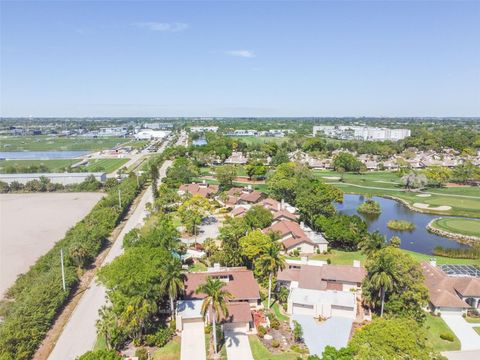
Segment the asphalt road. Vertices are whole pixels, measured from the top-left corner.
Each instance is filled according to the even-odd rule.
[[[95,325],[98,318],[98,312],[101,307],[106,304],[106,290],[103,286],[98,284],[93,280],[89,287],[84,293],[72,314],[48,359],[51,360],[65,360],[74,359],[93,348],[97,338],[96,327]],[[149,187],[141,199],[139,204],[127,222],[111,248],[102,265],[102,266],[109,263],[123,252],[122,245],[124,236],[132,229],[143,225],[143,220],[147,214],[146,207],[146,203],[153,201],[153,196],[151,187]],[[160,180],[164,177],[168,168],[171,164],[171,161],[166,161],[162,166],[160,170]]]

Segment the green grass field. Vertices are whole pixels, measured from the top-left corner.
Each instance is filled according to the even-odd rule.
[[[405,201],[412,205],[415,203],[423,203],[428,204],[433,207],[445,205],[453,207],[447,211],[423,210],[423,211],[434,214],[473,217],[480,217],[480,188],[476,187],[427,188],[424,192],[430,194],[430,197],[418,197],[418,193],[405,191],[401,183],[400,178],[397,173],[381,171],[358,174],[347,173],[343,174],[343,182],[329,177],[341,177],[342,175],[334,171],[314,171],[315,175],[327,182],[332,183],[340,188],[346,193],[377,196],[389,196],[396,197]]]
[[[295,360],[299,357],[301,357],[301,355],[297,353],[290,351],[278,354],[272,354],[261,342],[255,335],[250,335],[249,338],[250,345],[252,352],[253,358],[256,360]]]
[[[128,139],[115,137],[95,138],[71,137],[60,137],[40,135],[41,136],[4,136],[0,137],[0,151],[82,151],[98,151],[112,148],[130,141]]]
[[[455,218],[442,218],[434,221],[432,224],[433,227],[442,230],[453,233],[457,233],[469,236],[475,236],[480,237],[480,220],[467,219]]]
[[[127,158],[123,158],[119,159],[95,159],[89,160],[88,164],[86,167],[87,171],[103,171],[109,173],[114,171],[118,169],[123,165],[129,161],[129,159]]]
[[[38,166],[42,165],[47,167],[49,170],[49,172],[59,172],[64,168],[69,166],[79,161],[76,159],[59,159],[57,160],[0,160],[0,173],[5,173],[6,167],[11,167],[15,168],[19,172],[24,172],[21,170],[31,166]]]
[[[269,142],[274,142],[278,144],[288,141],[288,138],[284,137],[284,138],[271,137],[267,137],[247,136],[236,136],[231,138],[234,139],[240,140],[245,143],[249,145],[254,144],[261,144]]]
[[[451,351],[460,350],[460,343],[458,339],[451,330],[441,317],[437,317],[430,314],[427,314],[426,320],[424,326],[427,331],[427,343],[432,346],[434,350],[439,351]],[[454,341],[452,342],[441,339],[439,335],[448,333],[454,335]]]
[[[168,343],[164,346],[165,347],[160,348],[154,352],[153,357],[154,360],[179,360],[180,358],[181,346],[181,341],[180,337],[176,336]]]
[[[331,250],[331,252],[326,254],[313,255],[309,259],[318,260],[322,260],[327,261],[329,258],[332,264],[343,265],[349,265],[353,264],[353,260],[360,260],[363,264],[366,258],[364,254],[359,251],[349,252],[338,250]],[[445,257],[435,256],[438,264],[457,264],[476,265],[480,266],[480,259],[460,259]],[[416,261],[421,262],[430,260],[433,256],[402,249],[401,250],[413,257]]]

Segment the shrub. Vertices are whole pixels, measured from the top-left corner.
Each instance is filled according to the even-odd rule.
[[[170,341],[174,334],[174,330],[171,328],[160,328],[155,334],[155,346],[159,347],[163,347],[164,346]]]
[[[303,330],[301,326],[298,322],[294,320],[293,323],[294,323],[293,336],[295,341],[301,341],[303,337]]]
[[[303,354],[308,353],[308,350],[304,348],[303,348],[297,344],[293,344],[290,348],[292,351]]]
[[[480,244],[475,246],[466,248],[445,248],[441,246],[435,247],[432,252],[433,255],[447,257],[463,259],[478,259],[480,256]]]
[[[440,336],[441,339],[447,341],[452,342],[454,341],[454,337],[453,334],[449,333],[441,333]]]
[[[135,356],[138,357],[139,360],[148,360],[148,353],[147,349],[143,348],[137,348],[135,352]]]
[[[280,347],[280,342],[278,340],[274,339],[273,341],[272,339],[271,345],[273,348],[277,348]]]
[[[270,327],[273,329],[278,330],[280,327],[280,323],[279,321],[273,313],[269,313],[268,316],[269,321],[270,323]]]
[[[411,231],[415,229],[415,224],[411,222],[404,220],[389,220],[386,226],[390,229],[400,231]]]
[[[379,215],[381,212],[380,204],[377,202],[370,199],[367,199],[365,202],[357,207],[357,211],[360,213],[371,215]]]
[[[123,360],[123,357],[117,354],[115,351],[111,350],[98,350],[96,351],[89,351],[77,358],[77,360]]]
[[[260,338],[263,338],[267,332],[267,330],[264,326],[260,325],[257,328],[257,333]]]

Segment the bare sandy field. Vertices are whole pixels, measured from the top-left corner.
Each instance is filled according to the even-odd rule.
[[[18,275],[27,271],[32,264],[52,247],[54,243],[63,238],[67,230],[84,217],[104,195],[100,193],[36,193],[32,194],[0,194],[0,298],[13,283]]]

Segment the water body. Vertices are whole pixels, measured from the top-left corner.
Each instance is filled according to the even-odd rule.
[[[205,145],[209,142],[205,139],[207,138],[202,137],[204,138],[199,138],[192,141],[192,145],[196,146],[200,146]]]
[[[89,153],[89,151],[15,151],[11,152],[0,152],[0,159],[13,160],[40,160],[63,159],[69,159],[83,156]]]
[[[419,213],[411,210],[401,203],[394,200],[376,197],[372,199],[380,203],[382,213],[377,217],[364,216],[356,211],[356,208],[365,201],[364,195],[355,195],[345,194],[343,204],[337,204],[337,209],[341,212],[348,215],[357,215],[364,219],[368,225],[368,230],[372,232],[377,230],[386,236],[388,240],[394,236],[398,236],[401,240],[401,248],[425,254],[432,254],[432,250],[437,246],[453,248],[466,248],[468,246],[447,238],[430,233],[426,229],[426,225],[432,220],[440,216]],[[398,231],[392,230],[387,227],[387,222],[392,219],[401,220],[406,220],[415,224],[416,228],[412,231]]]

